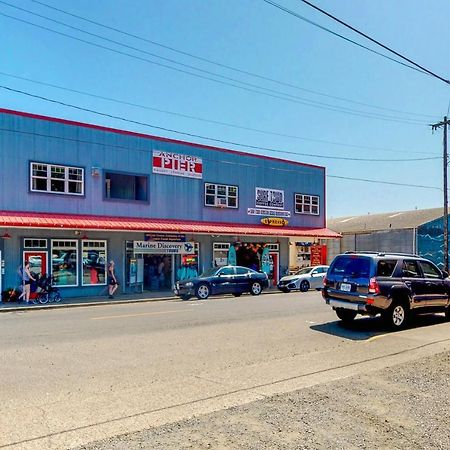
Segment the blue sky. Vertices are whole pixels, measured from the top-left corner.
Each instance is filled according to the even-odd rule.
[[[159,126],[218,139],[290,152],[285,154],[230,145],[221,146],[326,166],[328,175],[440,187],[442,176],[442,160],[406,161],[357,161],[353,158],[394,160],[410,158],[440,157],[442,150],[442,132],[432,134],[428,124],[446,115],[450,99],[450,87],[438,80],[399,65],[340,40],[259,0],[151,0],[145,1],[113,0],[41,1],[58,8],[192,54],[295,86],[288,87],[210,64],[76,19],[29,0],[4,0],[11,4],[109,38],[148,52],[224,76],[272,90],[269,96],[196,77],[96,47],[22,23],[0,15],[0,38],[3,46],[0,64],[0,84],[60,101]],[[316,4],[446,78],[450,78],[447,31],[450,3],[446,0],[377,0],[348,0],[344,1],[314,0]],[[329,177],[327,181],[327,208],[329,217],[441,206],[441,190],[372,183]],[[4,107],[209,144],[214,142],[108,118],[35,99],[0,89],[0,105]],[[0,2],[0,12],[147,59],[174,66],[147,54],[113,44],[15,9]],[[1,73],[18,76],[172,112],[274,133],[270,134],[201,121],[162,112],[129,106],[8,77]],[[274,0],[311,20],[364,44],[369,44],[308,7],[298,0]],[[304,91],[309,90],[387,109],[377,109]],[[355,111],[394,117],[383,120],[354,115]],[[291,152],[315,155],[351,158],[344,160],[295,155]],[[304,100],[325,103],[319,108],[305,105]],[[207,74],[177,66],[181,69],[211,77]],[[351,115],[336,110],[346,108]]]

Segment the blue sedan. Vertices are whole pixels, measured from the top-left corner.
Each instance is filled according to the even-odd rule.
[[[259,295],[263,290],[269,286],[267,274],[255,271],[246,267],[238,266],[226,266],[219,268],[213,268],[208,270],[198,277],[190,279],[179,281],[175,284],[174,294],[186,301],[195,295],[199,299],[207,299],[210,295],[223,294],[232,294],[237,297],[243,293],[248,292],[253,295]]]

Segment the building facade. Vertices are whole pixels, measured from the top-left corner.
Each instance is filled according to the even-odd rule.
[[[114,259],[122,291],[169,289],[177,279],[188,277],[210,267],[230,263],[246,265],[261,271],[264,257],[273,283],[288,270],[290,247],[299,242],[319,243],[320,240],[339,236],[326,228],[325,169],[321,167],[197,144],[9,110],[0,109],[0,152],[1,168],[0,246],[2,266],[1,283],[3,289],[17,285],[17,268],[28,260],[36,273],[52,274],[65,296],[88,296],[98,294],[107,284],[106,264]]]

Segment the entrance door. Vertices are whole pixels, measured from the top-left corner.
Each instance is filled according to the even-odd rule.
[[[37,251],[23,251],[23,264],[30,262],[30,271],[36,274],[47,274],[48,267],[47,264],[47,252]]]
[[[23,266],[28,262],[30,263],[30,272],[35,273],[33,274],[40,275],[47,274],[47,252],[37,251],[23,251]],[[37,286],[34,282],[31,286],[31,291],[30,298],[33,299],[37,296],[36,292]]]
[[[270,266],[269,281],[273,286],[277,286],[278,281],[279,277],[279,253],[277,252],[271,252],[269,253],[270,261]]]

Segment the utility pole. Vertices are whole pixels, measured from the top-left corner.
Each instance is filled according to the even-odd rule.
[[[444,270],[448,272],[449,268],[448,245],[448,184],[447,179],[448,161],[447,138],[447,127],[450,121],[445,115],[444,120],[441,122],[431,125],[433,131],[443,127],[443,180],[444,202],[443,232],[444,238]]]

